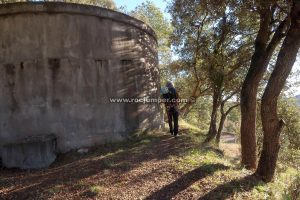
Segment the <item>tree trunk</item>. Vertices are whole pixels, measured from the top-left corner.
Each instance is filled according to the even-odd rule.
[[[258,37],[255,42],[255,51],[252,57],[251,64],[248,72],[242,87],[241,94],[241,142],[242,160],[242,164],[248,169],[255,169],[257,164],[256,163],[256,135],[255,131],[256,125],[256,110],[257,92],[260,80],[261,80],[267,67],[269,60],[266,59],[266,54],[265,52],[266,44],[268,41],[268,37],[265,36],[261,38]],[[270,19],[269,18],[265,19],[261,19],[267,22],[262,21],[260,26],[266,26],[268,27],[267,23],[270,23]]]
[[[210,142],[216,137],[217,133],[217,117],[218,109],[220,105],[220,94],[221,92],[219,88],[217,87],[215,87],[213,93],[213,103],[211,117],[209,131],[207,135],[207,137],[204,142],[204,143],[208,143]]]
[[[221,119],[220,120],[217,134],[216,139],[216,143],[218,144],[220,143],[220,139],[223,129],[225,121],[227,117],[226,113],[222,113],[221,115]]]
[[[239,104],[234,105],[229,108],[225,113],[224,109],[226,101],[230,98],[228,98],[223,101],[222,100],[221,107],[221,117],[218,129],[218,132],[216,138],[216,143],[219,144],[220,142],[220,138],[223,130],[224,124],[228,115],[235,107],[239,106]],[[231,95],[230,97],[232,97]]]
[[[180,108],[180,111],[181,115],[186,116],[189,111],[191,107],[194,103],[195,101],[192,100],[196,100],[197,96],[197,92],[199,91],[200,84],[198,81],[197,83],[193,89],[192,93],[188,102],[187,103],[186,102],[184,106]]]
[[[277,100],[284,85],[290,73],[296,59],[297,54],[300,47],[300,1],[294,0],[291,15],[291,26],[288,32],[280,50],[275,67],[272,73],[262,98],[261,112],[262,122],[264,134],[263,144],[263,148],[256,173],[256,175],[260,176],[264,181],[268,182],[272,180],[274,176],[278,154],[280,146],[280,134],[284,125],[283,120],[279,119],[277,112]]]
[[[256,155],[256,131],[255,133],[256,125],[256,112],[257,92],[259,84],[266,70],[272,55],[275,49],[283,37],[283,33],[286,28],[287,24],[287,20],[283,21],[278,27],[270,42],[269,41],[270,37],[271,9],[272,5],[270,5],[261,10],[260,17],[260,27],[255,43],[255,50],[251,60],[251,64],[241,90],[241,142],[242,160],[242,164],[248,169],[255,169],[257,164]]]
[[[192,106],[196,101],[201,94],[200,89],[201,85],[201,81],[198,75],[197,68],[197,64],[200,48],[200,36],[202,32],[203,28],[203,25],[206,19],[207,15],[202,19],[201,25],[198,26],[197,33],[197,37],[196,41],[197,43],[196,50],[195,54],[193,67],[194,71],[194,75],[197,81],[197,82],[194,88],[190,97],[189,102],[187,102],[180,110],[180,114],[181,112],[182,116],[186,116],[191,109]],[[204,92],[209,89],[207,89],[202,92]]]
[[[209,88],[205,89],[201,91],[200,90],[200,81],[194,88],[190,97],[189,96],[189,100],[188,102],[184,104],[185,105],[181,107],[180,110],[181,115],[185,117],[190,111],[192,107],[200,96],[204,94],[205,92],[209,90]]]
[[[256,169],[256,135],[255,131],[256,123],[256,98],[259,80],[256,80],[253,78],[255,73],[254,69],[252,73],[249,69],[249,71],[246,78],[243,84],[243,87],[241,93],[241,131],[240,129],[241,137],[242,164],[248,169]],[[251,61],[253,62],[252,66],[256,65],[255,63],[260,63],[257,61]],[[253,60],[258,60],[260,59],[253,56]],[[257,64],[258,66],[262,66],[267,64]],[[262,78],[263,72],[261,74],[258,78]]]

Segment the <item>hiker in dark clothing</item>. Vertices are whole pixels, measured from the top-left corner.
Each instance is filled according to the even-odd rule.
[[[179,117],[178,108],[178,101],[179,99],[178,94],[176,90],[171,82],[167,82],[166,85],[166,87],[168,90],[166,94],[163,94],[163,97],[165,101],[166,110],[168,117],[168,121],[170,133],[175,136],[177,136],[178,132],[178,115]],[[174,126],[173,124],[174,122]]]

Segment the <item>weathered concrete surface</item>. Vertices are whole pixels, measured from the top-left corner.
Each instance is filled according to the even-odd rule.
[[[48,167],[56,158],[56,137],[52,135],[43,135],[37,136],[27,138],[19,141],[15,141],[14,143],[8,144],[3,145],[1,149],[1,154],[2,162],[3,166],[10,168],[33,169]]]
[[[109,97],[159,97],[159,76],[155,34],[151,29],[140,21],[120,13],[98,7],[59,3],[20,3],[0,6],[0,146],[31,136],[46,134],[54,134],[57,138],[57,152],[63,152],[77,148],[89,146],[110,141],[122,140],[134,131],[157,128],[161,122],[160,108],[158,103],[145,104],[139,103],[109,103]]]

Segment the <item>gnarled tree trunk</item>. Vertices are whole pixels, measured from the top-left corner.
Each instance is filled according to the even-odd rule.
[[[262,98],[261,113],[262,123],[264,135],[263,144],[263,148],[256,173],[256,175],[260,176],[264,181],[268,182],[272,180],[274,175],[280,146],[280,134],[284,125],[283,120],[279,119],[277,112],[277,100],[283,88],[287,78],[290,73],[300,47],[300,0],[294,0],[292,9],[291,14],[291,26],[287,34],[280,51],[277,60],[275,67],[272,73]]]
[[[241,90],[241,140],[242,160],[242,164],[248,169],[255,169],[257,164],[256,143],[256,134],[255,130],[256,126],[256,113],[257,91],[261,80],[266,70],[272,55],[275,49],[283,37],[283,33],[286,28],[287,24],[287,20],[284,21],[279,25],[270,42],[269,43],[270,37],[271,27],[270,25],[272,21],[272,14],[273,4],[266,2],[265,3],[264,7],[260,9],[260,27],[255,43],[255,50],[251,60],[251,64]]]

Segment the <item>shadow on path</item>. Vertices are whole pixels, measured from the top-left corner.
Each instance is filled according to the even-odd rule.
[[[85,178],[98,176],[100,178],[109,176],[114,177],[109,181],[114,182],[114,178],[118,178],[122,174],[139,167],[142,163],[154,160],[164,160],[173,155],[177,156],[182,153],[194,147],[195,144],[192,144],[189,137],[185,137],[183,136],[175,139],[169,135],[161,135],[157,136],[147,136],[135,139],[132,141],[125,141],[120,143],[108,144],[98,147],[85,155],[81,155],[76,152],[67,153],[67,154],[59,156],[57,160],[51,167],[47,169],[27,171],[14,169],[4,169],[0,170],[0,193],[0,199],[31,199],[50,190],[55,187],[61,185],[72,189],[77,182]],[[109,175],[104,174],[107,170],[111,171]],[[47,199],[48,197],[41,197],[39,196],[38,199]],[[1,191],[6,191],[2,194]]]
[[[213,174],[215,171],[228,169],[229,167],[226,166],[221,164],[206,164],[189,172],[185,174],[180,178],[170,184],[155,192],[146,198],[146,200],[163,199],[165,200],[170,199],[182,191],[189,187],[194,183],[208,176]]]
[[[250,175],[243,178],[237,180],[233,180],[229,182],[223,184],[217,187],[209,192],[205,195],[199,198],[199,200],[223,200],[227,199],[235,194],[235,193],[243,191],[249,191],[253,189],[254,187],[260,183],[261,183],[255,176],[251,175]]]

